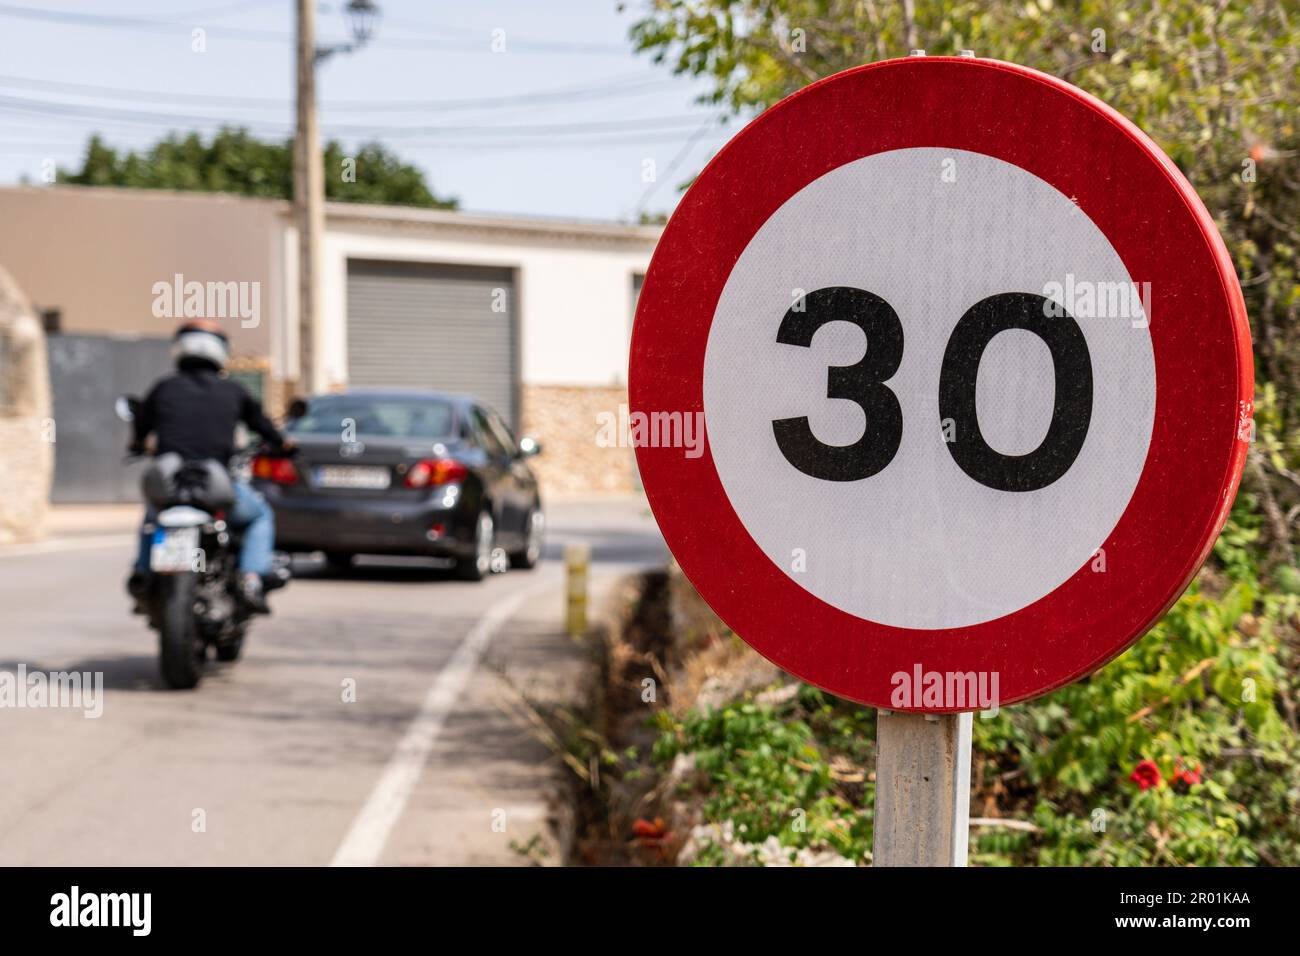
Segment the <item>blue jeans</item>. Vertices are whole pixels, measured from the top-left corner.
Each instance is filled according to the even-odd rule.
[[[242,543],[238,565],[241,572],[265,575],[271,571],[275,532],[274,513],[261,494],[245,482],[234,482],[235,504],[227,515],[228,524],[242,530]],[[139,546],[135,569],[148,571],[152,536],[142,528],[139,538]],[[157,511],[150,505],[145,511],[144,524],[155,522]]]

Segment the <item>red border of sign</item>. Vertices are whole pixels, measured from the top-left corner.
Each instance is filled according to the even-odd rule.
[[[703,366],[709,328],[725,281],[752,236],[783,203],[807,184],[847,162],[890,149],[930,146],[978,151],[1020,166],[1075,200],[1119,252],[1134,282],[1152,282],[1152,340],[1156,366],[1157,398],[1150,452],[1130,503],[1106,542],[1107,572],[1095,574],[1087,564],[1056,590],[1013,614],[974,626],[936,630],[903,629],[857,618],[811,595],[771,562],[747,533],[723,489],[706,442],[703,456],[688,459],[680,449],[637,447],[638,464],[651,508],[682,570],[717,614],[760,653],[785,670],[842,697],[890,708],[891,675],[920,663],[927,671],[999,671],[1000,703],[1009,704],[1049,692],[1103,665],[1135,641],[1177,600],[1207,556],[1224,523],[1244,466],[1253,391],[1251,339],[1234,267],[1209,214],[1183,175],[1143,132],[1106,104],[1053,76],[999,61],[951,57],[912,57],[863,66],[826,78],[785,99],[752,121],[714,158],[683,198],[658,244],[642,288],[632,338],[628,401],[632,411],[703,411]]]

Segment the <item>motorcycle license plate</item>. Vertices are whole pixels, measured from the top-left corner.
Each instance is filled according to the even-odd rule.
[[[200,536],[200,529],[196,527],[186,528],[159,528],[154,532],[150,555],[150,567],[152,571],[165,573],[195,570],[195,557],[198,551]]]

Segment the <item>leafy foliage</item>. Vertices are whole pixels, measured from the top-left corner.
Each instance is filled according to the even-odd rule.
[[[252,197],[293,198],[293,142],[271,143],[257,140],[242,129],[222,129],[207,143],[198,134],[170,135],[145,151],[120,153],[106,145],[98,135],[91,137],[80,172],[60,172],[59,181],[74,184],[229,193]],[[425,182],[423,174],[378,143],[365,144],[353,154],[346,154],[340,144],[332,140],[323,148],[326,199],[456,209],[457,200],[436,198]]]
[[[975,855],[1052,865],[1223,865],[1300,862],[1295,842],[1300,833],[1300,790],[1296,785],[1300,740],[1279,709],[1279,695],[1294,695],[1294,682],[1280,662],[1283,653],[1274,621],[1295,615],[1294,599],[1266,599],[1263,617],[1249,613],[1254,601],[1248,585],[1237,582],[1216,602],[1194,587],[1148,635],[1097,674],[1027,705],[1005,709],[995,719],[974,721],[975,751],[986,756],[976,789],[998,814],[1031,817],[1043,830],[1036,840],[1020,834],[1010,844],[998,830],[974,843]],[[1144,791],[1130,774],[1142,761],[1154,762],[1160,783]],[[1200,768],[1192,785],[1176,779],[1179,768]]]
[[[1268,395],[1269,413],[1257,419],[1259,439],[1248,479],[1270,521],[1262,532],[1272,555],[1294,569],[1291,529],[1300,516],[1300,224],[1300,16],[1294,3],[1274,0],[1015,0],[916,0],[915,4],[830,0],[651,0],[648,11],[630,30],[636,47],[677,72],[712,81],[705,99],[736,113],[756,113],[816,79],[868,62],[901,55],[913,47],[948,56],[969,48],[979,55],[1020,63],[1064,78],[1101,98],[1135,121],[1169,154],[1191,181],[1215,219],[1236,265],[1253,325],[1257,376],[1276,388]]]
[[[1257,374],[1256,434],[1246,485],[1214,550],[1213,566],[1146,637],[1091,678],[975,723],[973,797],[985,817],[1012,817],[1032,829],[981,826],[972,838],[972,861],[988,865],[1300,865],[1300,721],[1297,717],[1297,598],[1300,588],[1292,531],[1300,516],[1300,226],[1300,19],[1293,4],[1264,0],[1044,0],[875,3],[858,0],[651,0],[647,14],[631,29],[637,47],[678,72],[713,81],[704,99],[737,114],[758,111],[820,77],[919,47],[943,55],[970,48],[983,56],[1018,62],[1066,78],[1121,110],[1153,137],[1188,176],[1213,215],[1236,265],[1252,320]],[[805,689],[794,703],[768,708],[746,699],[665,727],[657,755],[696,752],[706,817],[741,822],[758,840],[772,834],[789,846],[830,845],[859,860],[870,850],[869,812],[871,787],[846,791],[829,770],[847,752],[860,767],[871,763],[834,728],[852,727],[853,714]],[[788,816],[797,807],[807,811],[807,831],[792,831]],[[1140,764],[1156,782],[1143,788],[1132,776]]]
[[[666,765],[680,752],[693,754],[697,771],[708,779],[704,809],[708,820],[731,820],[742,841],[755,844],[775,835],[785,847],[829,848],[858,859],[871,848],[871,818],[857,810],[874,795],[865,770],[874,750],[874,711],[846,705],[805,684],[793,701],[776,707],[740,700],[718,710],[689,714],[679,723],[665,709],[656,715],[662,732],[653,752],[654,760]]]
[[[1300,865],[1300,737],[1279,711],[1282,699],[1294,700],[1295,682],[1279,661],[1284,652],[1272,621],[1295,616],[1295,598],[1269,599],[1262,617],[1249,612],[1253,599],[1248,586],[1237,583],[1216,602],[1195,587],[1139,644],[1089,678],[1038,700],[975,719],[973,801],[989,816],[1031,822],[1035,832],[982,825],[972,837],[972,863],[987,865]],[[676,720],[661,710],[654,759],[665,768],[679,752],[694,755],[703,814],[711,822],[730,821],[748,844],[773,836],[791,848],[832,849],[854,860],[870,859],[874,712],[830,698],[803,684],[795,700],[770,706],[745,698]],[[1158,785],[1142,790],[1131,775],[1142,760],[1158,767]],[[1179,771],[1196,771],[1192,782],[1177,777]]]

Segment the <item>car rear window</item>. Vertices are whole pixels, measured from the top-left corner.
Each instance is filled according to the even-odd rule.
[[[289,425],[287,430],[294,434],[344,435],[350,431],[358,436],[433,439],[449,437],[452,433],[453,409],[450,403],[438,400],[339,396],[312,400],[304,416]]]

